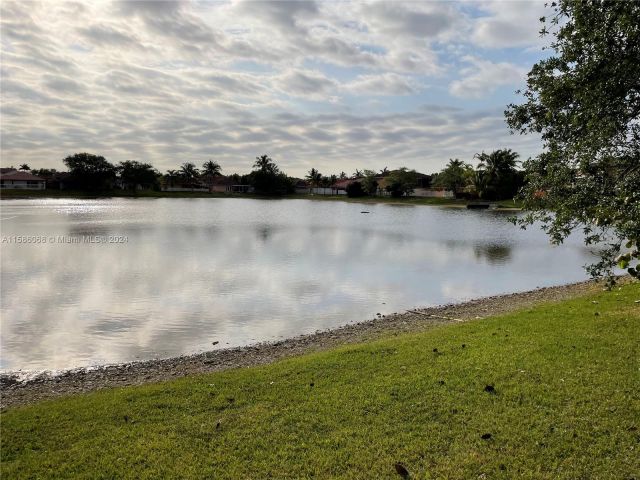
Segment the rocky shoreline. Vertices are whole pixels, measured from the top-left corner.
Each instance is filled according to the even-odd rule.
[[[341,345],[357,343],[390,335],[419,331],[443,324],[480,319],[521,309],[546,301],[559,301],[597,291],[600,287],[594,280],[565,285],[541,288],[529,291],[481,298],[461,303],[411,310],[328,330],[275,342],[255,344],[251,346],[223,349],[187,356],[71,370],[55,375],[44,373],[24,381],[15,375],[0,374],[0,386],[1,392],[0,407],[4,409],[51,398],[111,388],[159,382],[190,375],[265,364],[284,358],[327,349]]]

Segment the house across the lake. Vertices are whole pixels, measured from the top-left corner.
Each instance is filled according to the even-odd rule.
[[[26,171],[21,171],[11,168],[4,168],[0,170],[0,189],[17,189],[40,190],[44,190],[46,186],[46,181],[42,178],[34,175]]]
[[[412,196],[419,197],[444,198],[455,198],[455,195],[453,191],[447,190],[443,187],[420,188],[418,187],[414,189]]]
[[[231,188],[234,182],[231,178],[224,176],[216,176],[209,179],[208,183],[210,192],[227,193],[232,192]]]
[[[235,184],[229,186],[230,190],[226,190],[229,192],[229,191],[233,193],[253,193],[255,190],[253,186],[246,184]]]

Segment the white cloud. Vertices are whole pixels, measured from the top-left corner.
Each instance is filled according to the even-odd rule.
[[[417,93],[424,88],[421,84],[410,77],[388,72],[383,74],[375,75],[360,75],[353,80],[345,84],[342,89],[346,92],[357,95],[409,95]]]
[[[277,84],[282,92],[288,95],[304,97],[314,100],[319,100],[326,99],[335,91],[338,86],[338,82],[329,78],[320,72],[316,71],[302,70],[299,69],[287,71],[275,79]]]
[[[539,34],[541,27],[539,19],[547,13],[543,1],[502,1],[488,2],[483,5],[483,10],[486,15],[473,21],[473,28],[472,41],[479,46],[489,48],[531,47],[543,44]]]
[[[453,28],[460,26],[463,18],[453,5],[447,2],[401,2],[381,1],[363,4],[361,10],[365,22],[374,30],[404,37],[413,37],[421,39],[435,38],[448,35]]]
[[[494,63],[489,61],[467,56],[462,59],[471,65],[461,69],[460,72],[462,78],[451,83],[449,90],[452,95],[463,98],[481,98],[492,93],[501,86],[517,86],[523,83],[526,76],[526,69],[517,66],[507,62]]]
[[[518,17],[516,5],[482,5],[483,18],[473,19],[463,5],[446,2],[225,2],[157,1],[70,3],[27,3],[8,0],[0,3],[2,27],[2,162],[27,162],[31,167],[61,167],[60,159],[77,151],[95,151],[115,162],[132,158],[149,161],[163,171],[189,159],[199,163],[215,155],[227,172],[248,170],[255,154],[271,153],[289,173],[302,175],[314,161],[326,172],[377,166],[377,161],[434,171],[451,156],[464,157],[497,144],[517,148],[524,156],[534,149],[535,140],[510,138],[501,118],[502,104],[491,110],[455,110],[446,105],[459,103],[445,94],[434,100],[432,91],[448,91],[455,97],[480,98],[498,89],[514,87],[523,80],[524,70],[513,62],[462,56],[473,50],[472,39],[483,46],[532,45],[528,29],[520,37],[512,25],[534,24],[538,7],[523,6],[524,17]],[[509,27],[495,33],[492,22],[507,22]],[[440,103],[425,110],[419,107],[427,101]],[[458,71],[452,67],[462,62],[466,66]]]

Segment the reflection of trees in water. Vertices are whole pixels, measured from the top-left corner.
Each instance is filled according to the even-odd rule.
[[[470,244],[470,242],[457,240],[448,240],[443,243],[446,248],[452,252],[468,252],[471,248],[477,260],[485,260],[491,264],[505,264],[511,259],[513,247],[509,244],[505,243],[476,243]]]
[[[512,247],[507,244],[480,244],[478,245],[473,245],[474,253],[477,259],[485,259],[491,264],[503,264],[510,260],[512,251]]]
[[[273,231],[273,229],[268,225],[261,225],[256,229],[258,237],[264,242],[267,242],[272,235]]]
[[[91,224],[83,223],[81,224],[70,224],[68,228],[68,236],[72,237],[95,236],[109,236],[112,232],[108,225],[102,224]]]

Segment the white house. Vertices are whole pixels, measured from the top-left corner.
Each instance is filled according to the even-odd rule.
[[[46,182],[45,180],[26,171],[20,171],[13,169],[2,169],[0,176],[0,189],[18,189],[41,190],[46,189]]]

